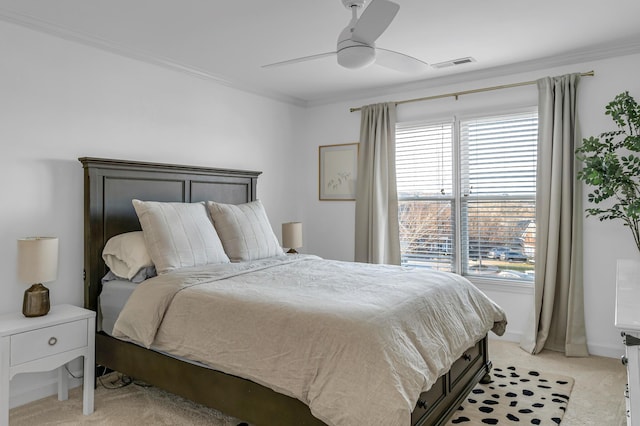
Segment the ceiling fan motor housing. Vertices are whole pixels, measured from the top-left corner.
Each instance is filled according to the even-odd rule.
[[[348,26],[342,30],[338,38],[337,49],[337,62],[343,67],[351,69],[357,69],[366,67],[373,64],[376,58],[375,44],[368,44],[361,42],[352,40],[352,34],[355,23],[354,19]]]
[[[350,40],[346,40],[342,45],[339,45],[337,53],[337,62],[343,67],[351,69],[357,69],[366,67],[374,63],[376,58],[375,48],[372,46]]]

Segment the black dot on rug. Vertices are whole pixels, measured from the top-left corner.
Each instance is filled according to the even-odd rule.
[[[555,382],[558,384],[562,385],[569,384],[567,383],[569,382],[560,380]]]
[[[504,395],[511,398],[517,397],[517,394],[513,392],[508,392]]]
[[[526,389],[522,391],[523,395],[528,396],[533,396],[534,394],[535,393],[529,390]]]
[[[533,413],[533,410],[529,409],[522,409],[518,411],[519,413],[524,414],[528,414]]]
[[[468,397],[468,402],[474,404],[478,401],[477,400],[469,398]]]
[[[483,412],[484,413],[490,413],[494,411],[495,410],[491,407],[481,406],[480,408],[479,406],[479,411]]]
[[[536,418],[531,420],[531,424],[535,425],[539,425],[541,424],[541,420]]]
[[[507,367],[507,369],[511,370],[515,370],[516,368],[512,366],[508,366],[510,367]]]
[[[486,419],[482,419],[482,423],[485,424],[494,425],[498,424],[498,419],[490,418],[484,418]]]
[[[492,400],[485,400],[484,399],[483,404],[490,405],[495,405],[499,404],[499,402]]]
[[[538,385],[539,388],[546,389],[550,389],[553,387],[546,385]]]
[[[559,424],[560,424],[561,420],[560,418],[555,417],[551,419],[554,423]]]
[[[484,390],[476,388],[471,391],[475,394],[480,394],[485,393]]]
[[[500,397],[500,395],[496,394],[492,394],[491,397],[497,399],[501,398]]]
[[[524,379],[520,379],[520,382],[526,382],[524,383],[529,382],[530,382],[530,379],[522,378]]]
[[[544,407],[544,404],[540,403],[534,403],[532,406],[535,408],[540,408]]]
[[[569,396],[564,394],[554,393],[552,393],[552,396],[565,399],[568,401],[569,400]]]
[[[510,402],[509,406],[512,407],[516,407],[518,403],[517,401],[513,401],[511,402]]]
[[[470,422],[470,419],[466,417],[459,417],[457,418],[452,420],[451,423],[454,424],[459,424],[463,423]]]
[[[518,417],[509,413],[508,415],[507,413],[507,419],[513,422],[518,422],[521,420]]]
[[[537,376],[536,377],[540,375],[540,373],[536,371],[531,371],[530,370],[529,375],[533,376]]]

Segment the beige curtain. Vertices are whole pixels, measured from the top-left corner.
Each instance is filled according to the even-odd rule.
[[[395,166],[395,135],[396,113],[394,102],[364,106],[361,111],[361,124],[356,197],[355,238],[355,260],[359,262],[393,264],[400,264],[400,254],[397,192]]]
[[[579,73],[538,80],[539,100],[539,125],[536,215],[536,253],[534,307],[532,318],[521,342],[521,347],[534,355],[544,348],[562,352],[567,356],[588,356],[585,331],[582,269],[582,220],[583,216],[581,186],[576,179],[577,165],[574,152],[580,141],[577,123],[576,106],[576,93],[579,80]]]

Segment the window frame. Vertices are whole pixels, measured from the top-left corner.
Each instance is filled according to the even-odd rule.
[[[447,116],[430,116],[420,120],[400,121],[396,124],[405,125],[411,125],[420,124],[426,126],[447,123],[453,123],[452,134],[452,166],[453,176],[452,183],[453,187],[451,197],[430,196],[424,197],[406,198],[398,196],[398,201],[412,200],[419,201],[431,201],[446,200],[451,202],[454,215],[454,260],[452,264],[453,272],[464,277],[476,285],[488,290],[498,291],[507,289],[511,292],[527,294],[532,294],[535,281],[530,281],[502,278],[491,278],[486,276],[470,274],[463,274],[463,260],[467,257],[462,252],[463,237],[462,232],[462,191],[461,184],[462,180],[461,171],[461,125],[463,121],[486,118],[494,116],[538,113],[538,106],[529,104],[522,106],[491,108],[481,111],[476,111],[451,114]],[[536,185],[536,194],[533,199],[535,204],[537,200],[537,183]],[[522,199],[522,197],[514,196],[513,199]]]

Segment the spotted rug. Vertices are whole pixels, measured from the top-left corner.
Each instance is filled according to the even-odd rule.
[[[505,368],[495,367],[491,371],[492,381],[487,384],[478,384],[448,422],[446,426],[465,425],[531,425],[554,426],[560,424],[567,407],[574,382],[573,378],[519,367],[510,366]]]

